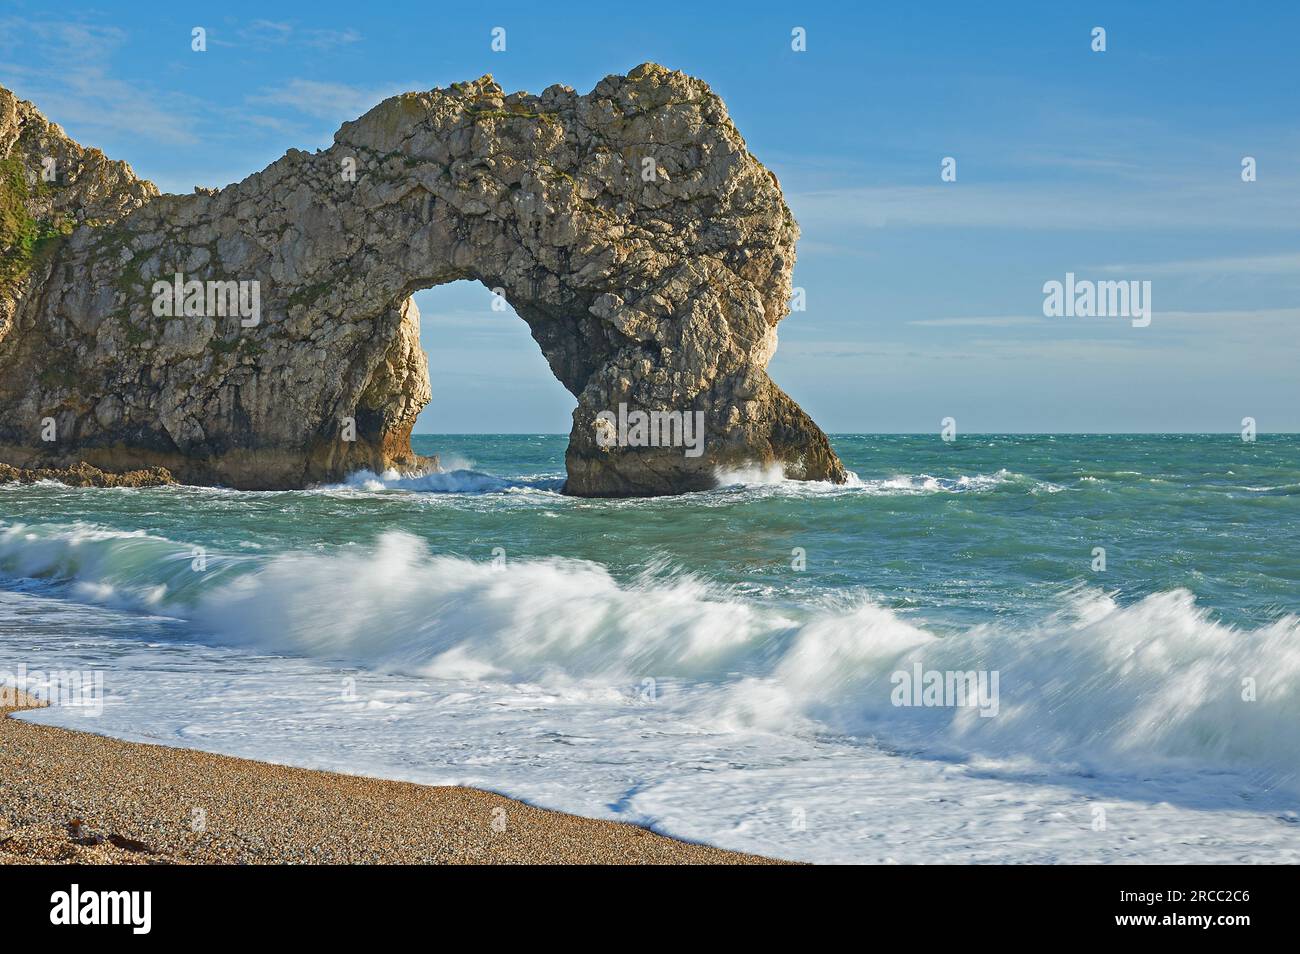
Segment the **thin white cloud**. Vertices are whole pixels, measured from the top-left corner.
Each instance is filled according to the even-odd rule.
[[[1037,318],[1026,316],[973,316],[971,317],[949,317],[945,318],[912,320],[905,323],[909,325],[925,327],[1006,327],[1039,323],[1043,320],[1041,316]]]
[[[390,86],[363,88],[341,83],[294,78],[281,86],[247,98],[249,103],[287,107],[307,116],[335,123],[356,118],[383,100],[404,91],[406,87]]]
[[[305,31],[304,36],[304,41],[307,45],[320,49],[327,49],[346,44],[357,42],[361,40],[361,34],[350,28],[345,30],[336,30],[320,29]]]
[[[1146,165],[1128,158],[1120,158],[1115,156],[1050,153],[1032,153],[1018,157],[1018,163],[1025,166],[1033,167],[1064,168],[1084,172],[1128,175],[1144,177],[1150,177],[1150,170]]]
[[[11,16],[0,18],[0,82],[20,96],[33,101],[44,114],[90,141],[127,133],[155,143],[190,146],[200,143],[212,132],[199,127],[213,109],[191,97],[119,79],[110,63],[130,39],[125,31],[115,25],[55,19],[39,20]],[[392,86],[366,90],[344,84],[297,79],[274,91],[249,99],[249,103],[279,104],[311,118],[338,123],[357,116],[403,88]],[[226,33],[219,25],[209,28],[208,43],[213,47],[236,48],[242,44],[260,48],[299,45],[321,50],[361,40],[357,30],[308,28],[260,18]],[[277,117],[223,106],[216,111],[238,123],[249,123],[291,136],[303,136],[303,130]],[[18,48],[39,53],[40,66],[25,65],[8,59]]]
[[[1293,324],[1300,322],[1300,308],[1277,308],[1273,309],[1193,311],[1170,311],[1164,312],[1156,311],[1156,316],[1161,317],[1168,321],[1177,321],[1257,322],[1275,322]]]
[[[1028,339],[1021,337],[987,337],[964,339],[956,347],[937,347],[908,342],[891,341],[859,342],[847,341],[825,342],[783,342],[777,353],[778,358],[800,360],[813,359],[819,362],[840,360],[872,362],[873,367],[896,368],[902,362],[946,365],[968,365],[974,359],[1031,363],[1053,360],[1104,360],[1110,363],[1122,361],[1149,362],[1152,350],[1167,355],[1178,353],[1196,354],[1201,352],[1182,343],[1173,343],[1140,333],[1148,329],[1130,329],[1132,333],[1113,337],[1051,337]]]
[[[208,43],[213,46],[237,49],[242,46],[255,49],[299,45],[319,50],[326,50],[360,41],[363,37],[356,29],[305,28],[294,23],[264,19],[256,19],[227,30],[219,25],[209,29]]]
[[[1300,277],[1300,251],[1263,255],[1191,259],[1152,263],[1130,264],[1110,264],[1099,266],[1101,272],[1149,275],[1188,275],[1196,277],[1211,277],[1226,274],[1290,274]]]
[[[261,41],[272,43],[285,43],[292,37],[294,30],[293,26],[289,24],[261,19],[257,19],[239,30],[239,35],[248,40]]]
[[[150,92],[111,75],[108,65],[112,53],[125,43],[126,34],[116,27],[57,20],[38,21],[10,16],[0,21],[0,51],[8,51],[20,44],[39,53],[41,62],[52,65],[36,68],[0,61],[0,81],[24,98],[31,99],[42,112],[64,126],[97,133],[102,131],[129,132],[152,141],[173,145],[190,145],[198,141],[194,117],[201,113],[187,97]]]
[[[1032,315],[950,317],[906,321],[905,325],[917,327],[972,328],[999,328],[1029,326],[1053,326],[1080,329],[1123,320],[1106,318],[1079,318],[1075,319],[1051,318],[1038,314]],[[1300,308],[1240,309],[1197,311],[1175,310],[1163,311],[1156,308],[1152,322],[1169,323],[1196,322],[1201,324],[1254,322],[1261,323],[1300,323]]]
[[[1239,182],[1226,174],[1221,182],[1176,180],[1164,189],[1101,186],[1097,184],[1035,182],[990,184],[961,182],[930,185],[851,187],[788,194],[787,200],[806,235],[818,229],[951,228],[1013,229],[1022,231],[1191,229],[1293,229],[1300,218],[1300,189],[1295,182],[1275,183],[1267,189]]]

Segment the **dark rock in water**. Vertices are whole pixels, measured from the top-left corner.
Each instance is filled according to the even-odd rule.
[[[581,96],[565,86],[508,95],[489,77],[449,88],[392,97],[337,132],[332,148],[312,154],[295,150],[234,186],[165,196],[123,164],[76,144],[28,104],[0,90],[0,459],[19,467],[66,466],[84,461],[111,471],[164,466],[184,482],[288,489],[339,478],[356,469],[420,468],[408,437],[430,394],[412,292],[459,279],[475,279],[507,300],[528,324],[556,376],[577,399],[566,460],[568,493],[597,496],[666,494],[706,488],[718,467],[781,464],[790,478],[842,481],[846,473],[820,429],[767,375],[778,323],[787,314],[797,229],[774,176],[749,154],[720,99],[700,80],[648,63]]]
[[[22,483],[32,483],[44,480],[56,481],[70,486],[81,487],[151,487],[175,484],[176,480],[166,468],[154,467],[118,473],[108,473],[83,461],[71,467],[61,468],[33,468],[19,469],[0,462],[0,484],[17,482]]]

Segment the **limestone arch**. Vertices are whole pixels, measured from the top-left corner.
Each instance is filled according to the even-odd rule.
[[[845,473],[823,433],[765,373],[789,297],[797,228],[774,177],[747,150],[719,98],[700,80],[647,63],[625,76],[609,76],[584,96],[557,84],[540,94],[506,93],[490,78],[391,98],[340,129],[331,148],[311,154],[296,150],[240,183],[187,196],[136,196],[113,221],[80,225],[30,277],[0,347],[0,365],[11,383],[0,391],[0,457],[20,465],[85,459],[107,469],[163,464],[187,481],[247,487],[292,487],[339,478],[354,468],[420,467],[409,447],[410,430],[429,393],[413,292],[466,278],[501,292],[528,326],[556,377],[577,399],[566,457],[567,492],[590,496],[657,495],[704,489],[722,467],[779,464],[793,478],[843,481]],[[178,273],[190,280],[258,282],[261,316],[251,328],[231,316],[160,319],[150,311],[152,283]],[[705,450],[691,457],[678,446],[636,446],[600,440],[600,415],[620,409],[702,414]],[[26,421],[58,414],[63,442],[54,448],[36,443]],[[45,349],[71,372],[57,379],[43,372],[38,356]],[[19,129],[9,150],[44,146]],[[356,440],[341,440],[343,420],[353,420]]]

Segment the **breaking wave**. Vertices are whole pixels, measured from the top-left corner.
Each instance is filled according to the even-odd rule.
[[[1032,625],[986,624],[946,636],[858,592],[810,604],[759,602],[710,581],[659,566],[622,581],[597,563],[556,559],[490,563],[431,554],[422,539],[402,532],[384,533],[371,545],[263,556],[209,556],[206,573],[193,571],[189,546],[156,536],[107,530],[86,524],[0,525],[0,574],[13,581],[36,580],[65,598],[176,617],[189,637],[264,653],[291,654],[434,678],[634,686],[651,677],[692,700],[694,714],[724,728],[844,734],[917,751],[1049,759],[1057,763],[1147,766],[1155,760],[1252,769],[1290,788],[1300,772],[1300,734],[1277,730],[1300,722],[1300,618],[1289,616],[1253,630],[1216,622],[1187,589],[1159,593],[1125,606],[1101,591],[1081,588],[1063,592],[1057,610]],[[974,707],[894,706],[894,673],[924,670],[998,672],[997,716],[987,717]]]
[[[550,478],[509,479],[467,469],[458,469],[404,477],[396,471],[389,471],[379,474],[369,471],[359,471],[349,476],[344,484],[329,489],[345,488],[370,492],[393,490],[417,493],[472,494],[505,493],[518,490],[537,490],[558,493],[564,484],[563,479]]]
[[[959,475],[954,477],[937,477],[929,474],[899,475],[883,478],[864,479],[851,471],[844,485],[794,480],[786,477],[780,464],[766,466],[756,465],[745,468],[719,469],[713,475],[719,487],[776,488],[794,493],[859,493],[871,496],[886,496],[949,493],[975,493],[999,490],[1008,490],[1032,493],[1055,493],[1065,489],[1059,485],[1002,469],[992,474]]]

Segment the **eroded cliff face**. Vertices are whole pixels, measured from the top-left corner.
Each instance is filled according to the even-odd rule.
[[[337,132],[332,148],[312,154],[294,151],[238,184],[185,196],[161,195],[124,165],[78,146],[32,108],[0,88],[0,155],[4,171],[0,255],[0,460],[21,467],[90,463],[110,471],[165,466],[182,481],[248,488],[296,487],[340,478],[354,469],[420,468],[408,444],[411,427],[430,394],[412,292],[467,277],[498,291],[527,323],[556,376],[577,399],[566,462],[570,494],[605,496],[676,493],[711,486],[718,467],[781,464],[792,478],[843,481],[845,472],[820,429],[766,376],[779,322],[787,311],[797,230],[774,177],[750,155],[719,99],[699,80],[648,63],[581,96],[566,87],[506,95],[492,78],[391,98]],[[672,412],[705,425],[700,447],[648,446],[649,434],[610,432],[621,405],[624,412]],[[172,282],[238,283],[245,294],[181,296],[173,315],[159,314],[157,282]]]

